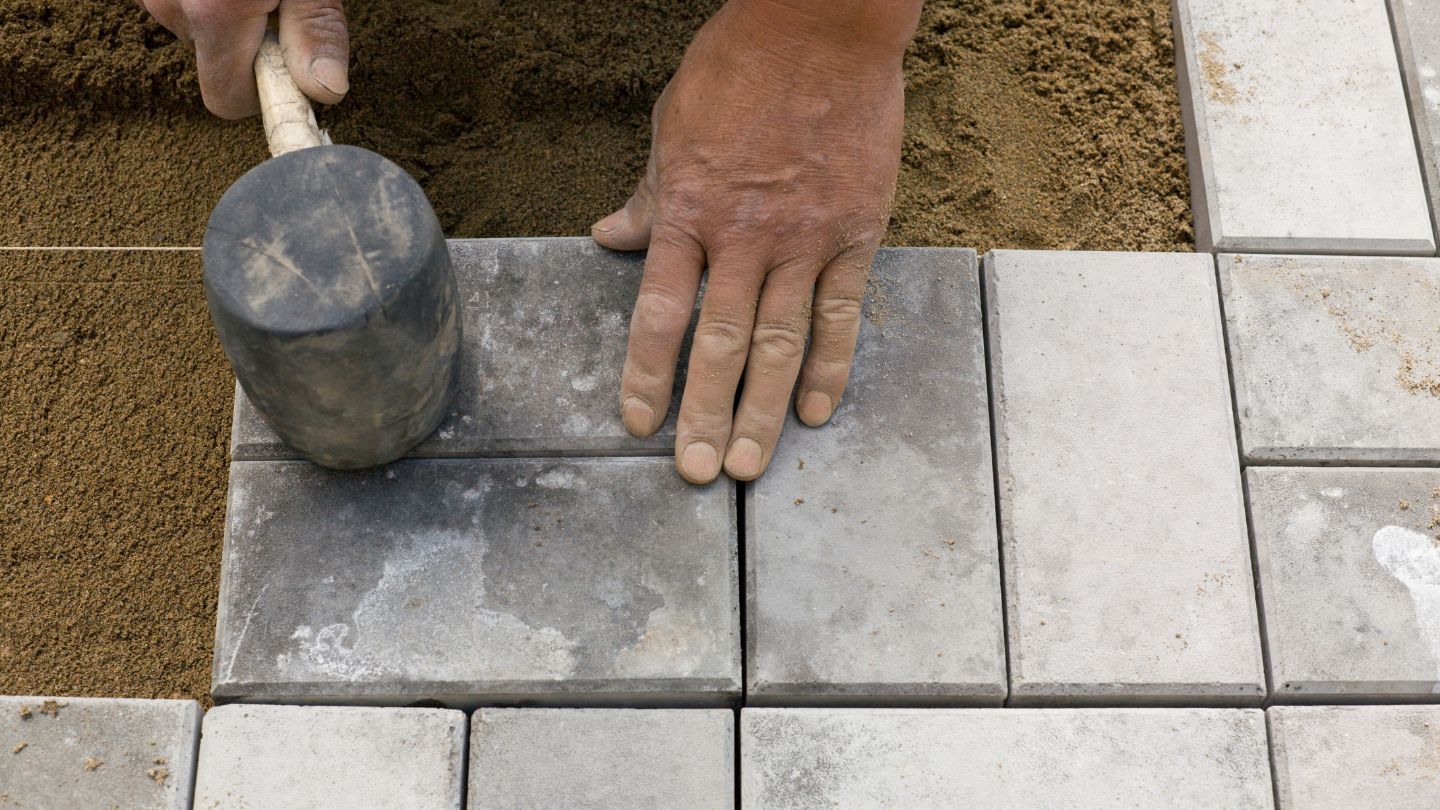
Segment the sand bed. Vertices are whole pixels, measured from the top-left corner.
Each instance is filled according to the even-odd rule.
[[[0,254],[0,524],[0,692],[202,697],[207,690],[225,479],[230,377],[206,319],[194,254]],[[1082,0],[1062,3],[931,0],[910,55],[905,154],[889,244],[1188,251],[1192,237],[1166,1]],[[577,234],[626,198],[646,158],[649,109],[693,33],[717,2],[376,0],[352,5],[353,91],[344,104],[320,114],[337,141],[370,147],[400,162],[424,184],[451,237]],[[265,157],[258,125],[215,121],[201,110],[189,54],[130,4],[101,0],[0,0],[0,245],[196,245],[212,204],[235,177]]]

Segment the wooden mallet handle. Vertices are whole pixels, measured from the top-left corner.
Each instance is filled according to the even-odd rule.
[[[331,143],[328,135],[320,130],[308,99],[295,83],[286,66],[281,46],[273,29],[267,29],[254,64],[259,99],[266,136],[271,154],[275,157],[297,150]]]

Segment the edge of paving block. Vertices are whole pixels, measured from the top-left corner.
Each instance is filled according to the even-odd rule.
[[[1420,107],[1426,103],[1423,88],[1414,75],[1419,69],[1405,6],[1407,0],[1387,0],[1387,9],[1409,110],[1412,133],[1416,144],[1422,178],[1430,208],[1432,232],[1440,248],[1440,177],[1434,170],[1440,161],[1440,133],[1430,133],[1430,120]]]
[[[1213,212],[1209,202],[1213,195],[1208,168],[1210,161],[1203,106],[1197,112],[1197,99],[1191,77],[1199,74],[1199,64],[1191,64],[1191,55],[1194,49],[1189,46],[1193,24],[1185,0],[1170,0],[1177,90],[1180,104],[1196,250],[1200,252],[1215,252],[1214,234],[1221,231],[1217,212]]]

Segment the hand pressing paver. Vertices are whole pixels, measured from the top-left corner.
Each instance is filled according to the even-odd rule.
[[[0,807],[64,810],[79,808],[190,808],[201,711],[195,701],[0,696]]]
[[[1440,10],[1433,0],[1389,0],[1392,17],[1424,175],[1429,195],[1433,221],[1440,221]]]
[[[674,412],[657,433],[643,440],[628,435],[620,421],[618,407],[619,379],[625,355],[630,315],[642,272],[643,254],[606,251],[588,238],[452,240],[450,246],[463,308],[463,341],[459,388],[445,422],[408,455],[416,457],[667,454],[674,444]],[[247,460],[300,459],[269,429],[237,386],[232,438],[232,458]]]
[[[1391,463],[1440,462],[1440,259],[1225,255],[1218,257],[1244,457],[1248,462]]]
[[[466,720],[463,712],[445,709],[228,705],[215,708],[205,715],[196,784],[195,807],[216,810],[251,808],[317,808],[437,810],[459,810],[463,791]]]
[[[1274,765],[1276,790],[1280,810],[1350,810],[1354,808],[1384,808],[1388,810],[1431,810],[1440,805],[1440,706],[1317,706],[1313,707],[1272,707],[1267,713]]]
[[[407,703],[426,698],[464,706],[517,700],[651,705],[661,703],[730,703],[740,688],[737,549],[733,487],[727,482],[693,488],[675,475],[671,458],[569,460],[518,459],[402,461],[368,473],[337,473],[303,462],[237,462],[232,465],[213,683],[217,697],[283,702]]]
[[[468,803],[470,810],[513,808],[567,808],[571,810],[619,808],[682,808],[696,810],[734,808],[735,788],[734,712],[727,710],[523,709],[485,709],[478,710],[472,718]]]
[[[741,805],[748,809],[977,807],[994,808],[1078,807],[1269,808],[1273,803],[1263,715],[1259,710],[1183,709],[746,709],[741,712]]]
[[[1257,705],[1265,689],[1215,279],[1210,257],[1190,254],[995,252],[986,257],[987,312],[1006,588],[1011,697],[1015,705],[1172,702]]]
[[[747,487],[748,685],[750,703],[931,702],[1000,704],[1006,691],[990,437],[978,281],[973,251],[913,248],[884,252],[875,264],[852,376],[841,405],[827,426],[810,430],[791,415],[767,474]]]
[[[1174,0],[1177,60],[1198,249],[1207,251],[1432,255],[1435,243],[1390,26],[1383,3],[1332,0]]]
[[[1440,526],[1440,470],[1357,468],[1251,468],[1246,472],[1274,700],[1286,702],[1330,702],[1339,699],[1440,701]]]

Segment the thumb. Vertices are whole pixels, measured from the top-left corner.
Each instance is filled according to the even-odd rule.
[[[615,250],[626,251],[641,250],[648,246],[651,234],[652,218],[648,197],[642,189],[631,196],[625,206],[590,226],[592,238],[602,246]]]
[[[315,101],[326,104],[338,103],[348,91],[348,33],[341,0],[282,0],[279,7],[279,36],[287,68],[300,90]]]

